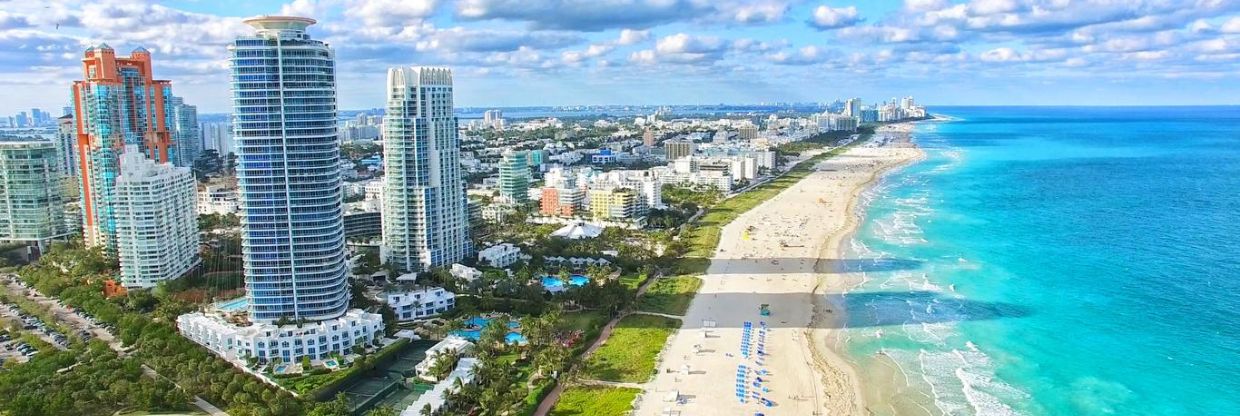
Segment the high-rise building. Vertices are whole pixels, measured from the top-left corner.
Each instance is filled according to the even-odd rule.
[[[860,117],[863,105],[862,101],[858,98],[850,98],[845,101],[842,114],[849,117]]]
[[[66,115],[57,119],[57,133],[55,142],[57,147],[58,157],[62,166],[63,175],[69,178],[75,178],[77,174],[78,162],[75,145],[77,138],[74,119],[72,115]]]
[[[497,129],[504,129],[504,121],[502,113],[502,110],[495,109],[493,110],[488,110],[484,112],[483,125],[488,128]]]
[[[64,219],[65,212],[63,190],[60,185],[63,181],[63,166],[56,143],[48,141],[0,141],[0,243],[23,243],[37,248],[40,253],[46,250],[50,240],[64,238],[70,234]]]
[[[199,129],[196,106],[185,104],[182,97],[170,97],[170,104],[172,112],[173,147],[177,154],[174,160],[176,166],[192,167],[202,149],[202,140]]]
[[[472,249],[469,236],[469,213],[459,158],[460,148],[456,118],[453,112],[453,84],[451,71],[443,68],[392,68],[388,70],[387,87],[388,99],[384,122],[384,141],[383,236],[382,251],[388,263],[403,271],[424,271],[432,267],[448,266],[469,256]]]
[[[694,142],[683,140],[669,140],[663,143],[666,154],[667,161],[673,161],[682,157],[688,156],[694,154]]]
[[[647,147],[651,148],[655,146],[655,136],[653,131],[649,129],[646,129],[643,134],[643,145]]]
[[[77,234],[81,232],[83,224],[81,192],[80,185],[81,181],[78,174],[80,160],[77,153],[77,144],[76,124],[71,112],[72,108],[67,108],[70,113],[57,119],[57,131],[55,142],[57,149],[57,156],[61,164],[62,177],[60,185],[64,199],[64,220],[69,234]]]
[[[499,185],[501,198],[508,202],[522,205],[529,202],[529,186],[531,178],[527,152],[508,149],[503,152],[499,168]]]
[[[150,288],[162,281],[179,278],[199,263],[199,240],[196,205],[196,186],[192,172],[188,167],[177,167],[169,163],[157,163],[149,159],[134,145],[129,145],[121,156],[122,171],[116,182],[115,216],[122,285],[131,288]]]
[[[217,122],[215,123],[202,123],[199,127],[201,131],[203,144],[205,149],[213,149],[222,157],[235,152],[235,148],[232,136],[232,124],[229,122]]]
[[[91,246],[102,246],[109,254],[115,254],[117,246],[114,199],[115,181],[122,171],[118,156],[126,145],[134,145],[157,162],[169,162],[174,155],[171,146],[169,99],[171,92],[170,81],[153,79],[150,53],[142,48],[135,49],[129,57],[118,57],[110,46],[102,44],[86,50],[83,62],[83,80],[75,81],[72,89],[77,138],[76,145],[83,206],[83,231],[86,243]]]
[[[759,129],[757,125],[751,124],[745,124],[738,127],[738,137],[742,140],[753,140],[757,138]]]
[[[241,206],[243,252],[247,293],[245,311],[217,309],[182,315],[176,321],[181,334],[241,366],[248,359],[293,361],[305,357],[318,360],[375,341],[384,328],[381,315],[348,308],[350,297],[345,258],[342,193],[339,147],[337,139],[334,53],[327,44],[310,37],[305,29],[316,22],[310,18],[280,16],[263,16],[243,20],[255,29],[255,34],[239,37],[229,46],[239,195]],[[240,326],[234,314],[248,315]]]
[[[341,172],[336,120],[336,93],[334,51],[324,42],[310,38],[305,29],[316,21],[298,17],[265,16],[244,20],[257,32],[237,38],[230,46],[234,127],[245,272],[251,321],[272,322],[283,319],[320,321],[344,316],[350,300],[344,247]]]

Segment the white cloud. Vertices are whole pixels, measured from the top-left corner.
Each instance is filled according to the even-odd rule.
[[[650,36],[650,32],[647,30],[640,30],[624,29],[620,31],[618,42],[619,45],[631,45],[646,41]]]
[[[1240,33],[1240,17],[1232,17],[1220,26],[1220,32],[1225,33],[1231,34]]]
[[[860,20],[856,7],[852,6],[840,8],[834,8],[824,5],[820,5],[814,10],[812,18],[810,21],[810,25],[821,30],[833,29],[850,26],[857,24]]]

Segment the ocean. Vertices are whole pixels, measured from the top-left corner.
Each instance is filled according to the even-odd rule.
[[[863,224],[844,248],[851,255],[879,260],[855,266],[865,282],[845,296],[849,317],[844,347],[847,357],[858,365],[874,414],[1023,415],[1240,415],[1240,107],[957,107],[930,109],[953,120],[918,124],[914,140],[928,153],[925,160],[889,175],[862,196]]]

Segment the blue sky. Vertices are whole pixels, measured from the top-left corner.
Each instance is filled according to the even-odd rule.
[[[9,99],[0,101],[0,115],[34,107],[58,109],[67,103],[70,80],[80,76],[80,55],[87,46],[104,41],[123,53],[141,45],[153,51],[156,76],[173,80],[174,92],[207,113],[228,111],[226,43],[249,30],[240,19],[259,14],[292,14],[317,18],[310,35],[328,41],[337,51],[341,109],[380,108],[386,67],[404,65],[450,66],[455,71],[457,106],[748,103],[787,101],[825,101],[857,95],[870,101],[912,94],[928,105],[991,104],[1075,105],[1240,104],[1240,0],[918,0],[890,1],[752,0],[296,0],[292,1],[188,0],[153,2],[117,0],[35,2],[0,0],[0,87]]]

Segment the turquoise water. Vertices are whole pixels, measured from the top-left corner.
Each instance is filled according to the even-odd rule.
[[[863,257],[888,259],[873,266],[856,265],[866,278],[861,287],[845,296],[849,312],[848,351],[868,383],[880,379],[894,386],[878,395],[895,404],[875,406],[875,414],[1178,415],[1240,415],[1240,202],[1240,107],[1140,108],[1005,108],[935,108],[955,121],[920,124],[915,139],[928,152],[926,160],[890,176],[865,195],[864,223],[846,250]]]
[[[544,275],[540,280],[542,285],[549,290],[563,290],[565,283],[559,277],[548,275]],[[584,286],[589,283],[589,278],[583,275],[575,274],[570,276],[570,278],[567,284],[573,286]]]
[[[218,309],[225,312],[234,312],[248,308],[248,299],[245,297],[241,297],[225,301],[218,302],[214,305]]]

